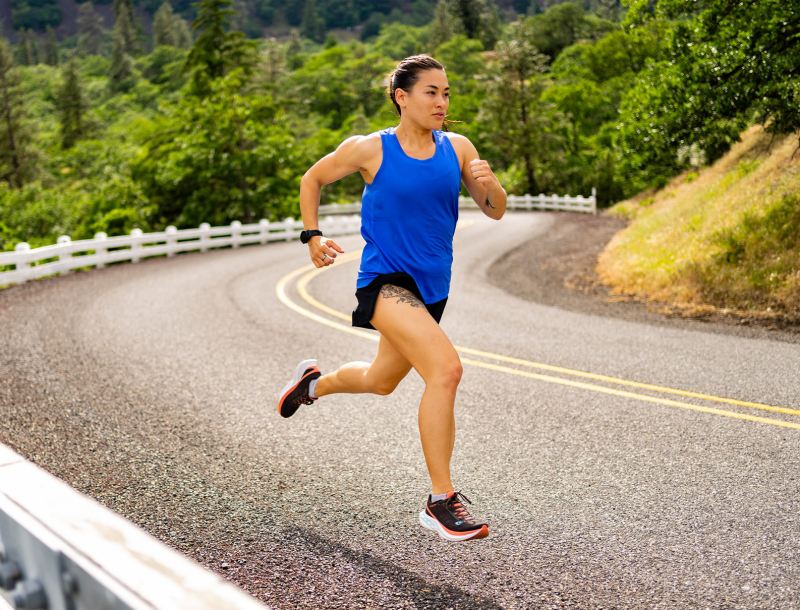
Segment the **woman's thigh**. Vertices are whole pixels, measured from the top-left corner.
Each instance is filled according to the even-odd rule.
[[[367,372],[370,384],[382,394],[390,394],[408,374],[412,366],[410,362],[391,344],[386,337],[380,336],[378,351]]]
[[[443,375],[449,378],[461,377],[461,364],[458,355],[449,339],[424,306],[410,291],[392,286],[387,291],[382,290],[378,297],[371,323],[391,345],[400,354],[416,369],[426,382],[434,377]]]

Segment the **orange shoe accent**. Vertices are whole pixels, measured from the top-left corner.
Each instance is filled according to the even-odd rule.
[[[488,536],[488,525],[484,524],[478,531],[478,534],[466,537],[476,530],[468,531],[458,531],[449,529],[442,523],[435,516],[426,505],[426,513],[433,519],[448,533],[454,536],[462,537],[466,539],[479,539]]]
[[[315,372],[320,372],[319,368],[313,366],[299,381],[294,385],[286,391],[279,401],[277,406],[277,410],[280,415],[281,413],[281,409],[287,396],[295,390],[300,384],[304,379]]]

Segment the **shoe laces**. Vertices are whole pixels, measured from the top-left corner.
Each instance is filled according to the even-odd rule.
[[[447,505],[452,511],[455,517],[459,520],[467,521],[472,520],[472,516],[464,505],[462,501],[464,501],[469,504],[473,503],[462,493],[459,491],[453,494],[447,501]]]

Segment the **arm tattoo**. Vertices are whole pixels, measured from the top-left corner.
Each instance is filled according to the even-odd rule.
[[[495,207],[490,201],[488,196],[488,194],[485,203],[485,205],[490,208],[494,209]]]
[[[423,307],[423,303],[409,290],[401,287],[390,284],[384,284],[380,290],[380,295],[385,298],[397,298],[397,303],[406,303],[414,307]]]

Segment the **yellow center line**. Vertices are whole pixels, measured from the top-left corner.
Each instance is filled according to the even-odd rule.
[[[522,366],[618,385],[685,397],[791,415],[800,415],[800,410],[745,401],[634,381],[541,363],[461,346],[454,346],[458,352]],[[653,403],[800,430],[800,424],[692,404],[563,378],[535,373],[471,359],[461,358],[465,364],[547,382],[630,398]],[[330,320],[299,306],[287,296],[286,287],[294,278],[302,274],[296,286],[299,296],[313,307],[333,317],[350,322],[351,317],[320,302],[309,293],[308,284],[319,275],[327,271],[329,267],[316,268],[312,265],[307,265],[291,272],[279,280],[276,290],[279,300],[293,310],[329,327],[375,341],[380,339],[376,332],[359,329]],[[358,260],[361,250],[338,256],[336,260],[341,264]]]

